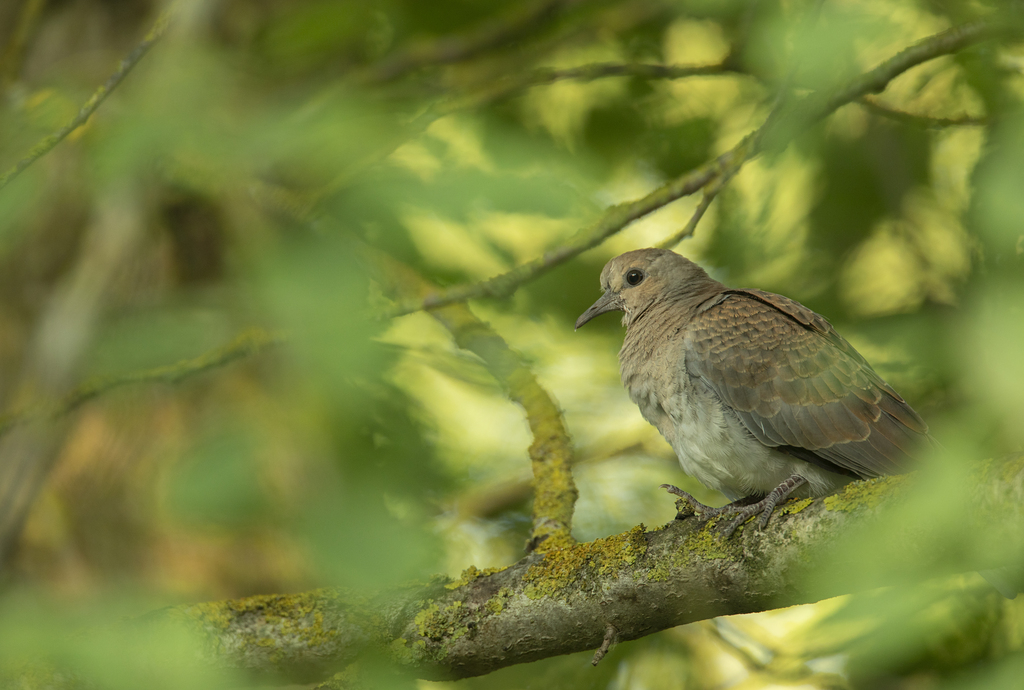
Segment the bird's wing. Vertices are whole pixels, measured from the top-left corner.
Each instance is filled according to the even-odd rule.
[[[702,306],[689,325],[685,341],[688,374],[704,380],[738,415],[748,430],[761,442],[836,472],[863,478],[910,471],[912,450],[927,437],[927,426],[921,418],[868,364],[858,352],[836,332],[826,319],[796,302],[782,296],[757,290],[729,290]]]

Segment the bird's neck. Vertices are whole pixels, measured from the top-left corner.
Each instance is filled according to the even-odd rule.
[[[636,313],[628,320],[626,333],[619,359],[625,364],[626,360],[649,359],[658,347],[678,337],[683,333],[693,314],[691,310],[684,311],[664,303],[653,303],[640,312]]]
[[[624,376],[630,362],[648,361],[660,347],[685,337],[686,328],[703,304],[721,294],[725,286],[708,278],[707,283],[696,286],[690,285],[685,293],[669,295],[665,298],[654,301],[638,311],[626,314],[623,320],[627,330],[620,353],[620,362]]]

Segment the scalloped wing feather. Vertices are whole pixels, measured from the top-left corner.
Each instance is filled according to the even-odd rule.
[[[821,316],[787,297],[757,290],[729,290],[704,306],[691,321],[684,343],[688,373],[707,382],[726,404],[736,410],[747,429],[760,441],[834,471],[864,478],[912,470],[914,449],[928,438],[926,423],[870,366],[862,356]]]

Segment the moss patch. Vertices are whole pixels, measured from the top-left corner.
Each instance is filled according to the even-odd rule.
[[[499,615],[513,596],[513,590],[508,587],[502,587],[496,594],[485,603],[484,607],[486,611],[492,615]]]
[[[389,646],[390,657],[397,663],[404,665],[409,665],[415,662],[416,657],[405,638],[399,637],[392,641]]]
[[[418,634],[422,637],[436,641],[446,640],[453,642],[468,634],[469,629],[464,620],[469,614],[468,610],[461,601],[456,601],[451,604],[440,608],[436,603],[432,603],[423,609],[415,616],[414,621]]]
[[[806,499],[792,500],[788,501],[776,511],[776,515],[793,515],[801,512],[813,503],[813,498],[804,498]]]
[[[635,564],[647,551],[645,528],[642,524],[625,533],[546,552],[542,560],[532,566],[524,573],[523,580],[525,584],[524,593],[528,598],[535,599],[552,596],[573,585],[577,585],[591,578],[603,578],[614,575],[624,568]]]
[[[669,580],[673,572],[685,568],[688,552],[684,550],[674,550],[663,555],[651,569],[647,572],[646,576],[649,581],[656,582],[664,582]]]
[[[734,558],[739,555],[738,537],[735,536],[725,539],[716,528],[719,518],[710,521],[699,530],[688,535],[684,541],[685,551],[704,560]]]
[[[886,476],[864,481],[857,481],[847,485],[840,493],[823,498],[824,507],[830,511],[837,511],[850,512],[859,508],[873,508],[878,505],[905,481],[905,476]]]
[[[229,635],[247,649],[264,649],[270,662],[283,665],[290,661],[287,650],[291,648],[314,649],[332,646],[339,634],[338,630],[324,624],[324,613],[330,608],[339,605],[339,595],[335,590],[320,589],[309,592],[291,595],[262,595],[233,600],[196,604],[176,610],[174,615],[180,616],[205,630],[215,652],[220,652],[225,635]],[[242,619],[249,619],[245,625],[237,624]]]
[[[481,570],[471,565],[463,571],[459,579],[443,585],[447,590],[454,590],[460,587],[467,585],[476,580],[505,570],[508,567],[489,568]]]

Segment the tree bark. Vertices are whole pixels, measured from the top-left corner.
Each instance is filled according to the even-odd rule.
[[[889,477],[851,484],[840,493],[823,499],[791,501],[779,508],[764,531],[749,523],[729,539],[721,539],[716,521],[702,525],[693,516],[650,531],[641,525],[624,533],[530,556],[506,568],[484,571],[469,568],[457,582],[445,579],[360,602],[328,589],[295,595],[272,595],[174,608],[169,615],[202,635],[205,663],[307,681],[328,676],[373,647],[419,678],[454,679],[485,674],[504,667],[567,653],[600,648],[611,625],[620,641],[636,639],[667,628],[723,615],[763,611],[877,587],[1002,565],[1024,546],[1024,456],[982,463],[965,474],[956,498],[927,487],[928,476]]]

